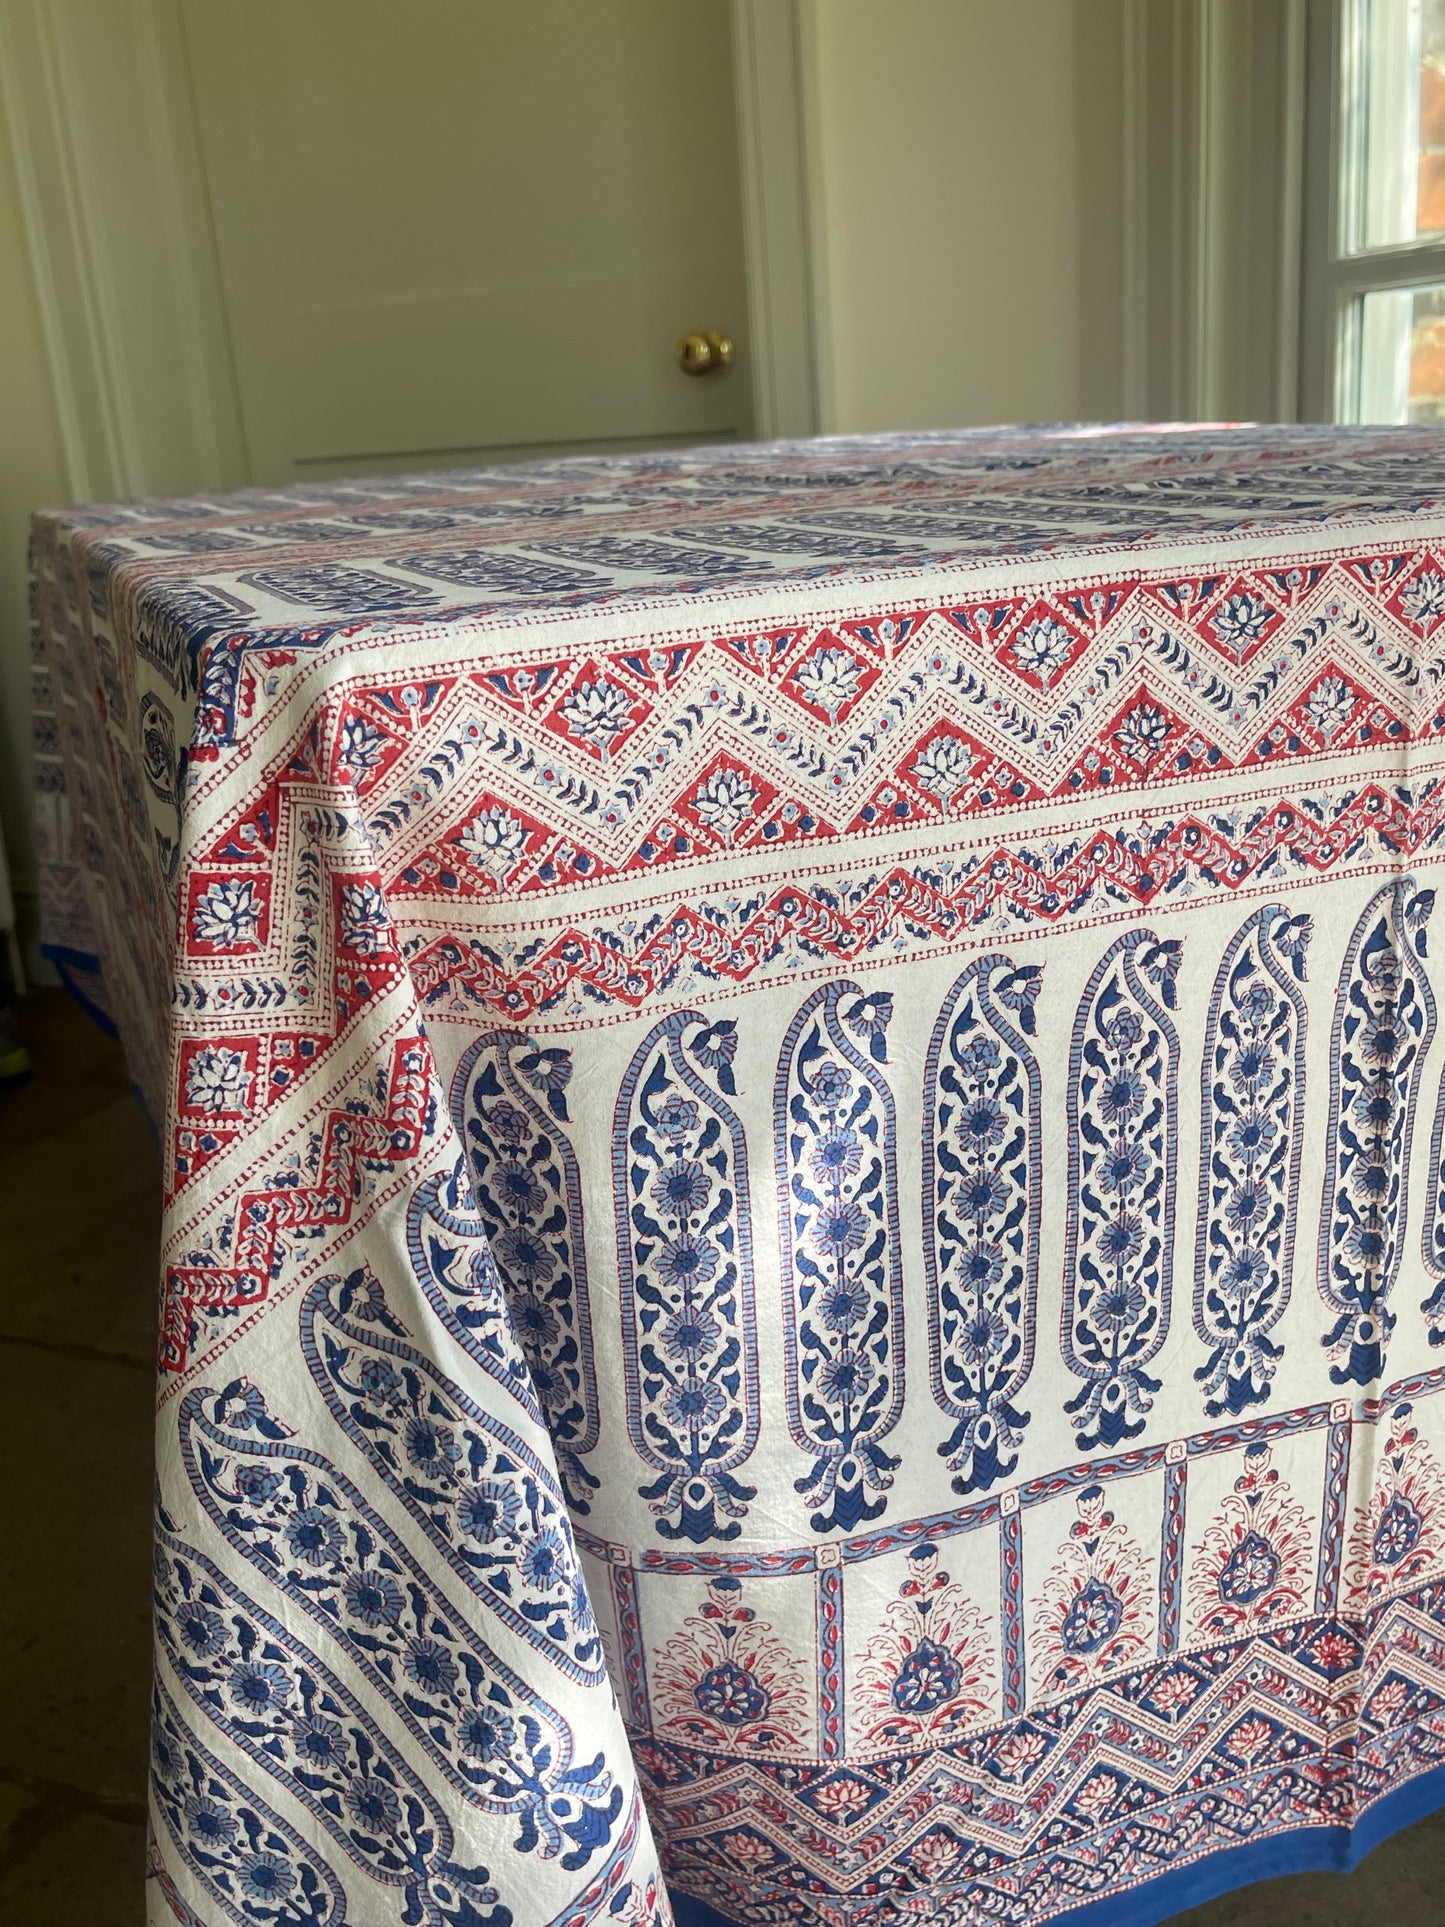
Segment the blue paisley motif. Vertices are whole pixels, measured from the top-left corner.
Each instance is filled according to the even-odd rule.
[[[349,1481],[315,1452],[290,1443],[291,1432],[271,1415],[258,1388],[241,1378],[218,1393],[200,1387],[186,1396],[179,1415],[180,1451],[192,1488],[226,1542],[272,1582],[293,1612],[310,1615],[340,1644],[373,1691],[466,1801],[485,1811],[515,1816],[517,1852],[557,1857],[566,1869],[582,1868],[611,1837],[624,1798],[602,1755],[574,1766],[570,1726],[446,1604],[418,1562]]]
[[[239,1927],[345,1927],[345,1892],[332,1867],[278,1815],[217,1760],[186,1727],[169,1695],[157,1684],[153,1698],[151,1782],[154,1810],[190,1871],[205,1889],[209,1900]]]
[[[555,1450],[570,1507],[585,1516],[599,1482],[581,1461],[598,1443],[598,1413],[578,1164],[564,1126],[568,1121],[565,1092],[572,1075],[571,1052],[542,1046],[519,1030],[489,1032],[469,1047],[453,1079],[451,1105],[458,1133],[466,1145],[476,1211],[489,1239],[513,1322]]]
[[[1442,1072],[1437,1095],[1430,1150],[1431,1191],[1422,1232],[1422,1257],[1426,1271],[1437,1281],[1434,1290],[1420,1303],[1427,1322],[1429,1342],[1433,1346],[1445,1345],[1445,1071]]]
[[[928,1290],[932,1387],[937,1405],[959,1422],[938,1449],[954,1472],[953,1489],[961,1495],[985,1489],[1014,1470],[1028,1416],[1013,1405],[1029,1375],[1034,1355],[1042,1185],[1041,1084],[1036,1056],[1022,1034],[1033,1035],[1041,970],[995,954],[976,961],[956,980],[939,1013],[925,1065],[923,1158],[925,1178],[923,1244]]]
[[[506,595],[552,597],[598,584],[602,579],[593,571],[565,567],[514,554],[475,549],[421,552],[400,558],[408,570],[438,580]]]
[[[1383,1374],[1386,1345],[1397,1321],[1386,1303],[1402,1259],[1411,1143],[1420,1076],[1437,1024],[1434,999],[1422,963],[1434,892],[1419,892],[1412,877],[1400,877],[1378,890],[1359,918],[1341,969],[1331,1048],[1331,1097],[1327,1136],[1329,1150],[1320,1227],[1318,1284],[1323,1300],[1339,1317],[1321,1341],[1330,1355],[1332,1383],[1369,1385]]]
[[[438,593],[409,581],[335,563],[314,563],[241,572],[236,579],[283,601],[321,609],[350,617],[383,613],[436,603]]]
[[[1383,1511],[1372,1540],[1372,1557],[1376,1563],[1387,1567],[1397,1564],[1417,1545],[1422,1529],[1422,1521],[1418,1511],[1403,1494],[1396,1492]]]
[[[1229,1554],[1220,1570],[1217,1585],[1220,1598],[1232,1604],[1248,1605],[1267,1592],[1275,1583],[1280,1570],[1279,1556],[1266,1538],[1255,1530],[1249,1530]]]
[[[180,767],[177,756],[174,723],[169,709],[153,692],[147,691],[140,698],[139,717],[143,764],[147,781],[153,795],[163,803],[173,806],[177,803],[180,785]]]
[[[378,1883],[398,1890],[397,1919],[430,1927],[510,1927],[511,1910],[500,1904],[486,1869],[457,1866],[450,1823],[361,1705],[301,1641],[257,1605],[201,1553],[177,1540],[162,1512],[155,1561],[157,1632],[162,1652],[197,1707],[228,1741],[246,1754],[312,1813],[352,1861]],[[192,1815],[196,1830],[214,1840],[230,1837],[229,1812],[212,1805]]]
[[[515,1432],[483,1409],[409,1342],[369,1268],[320,1280],[307,1293],[299,1316],[303,1356],[335,1419],[430,1537],[437,1552],[498,1617],[568,1676],[587,1683],[605,1677],[605,1665],[565,1506],[552,1474]]]
[[[762,1717],[768,1709],[769,1697],[751,1672],[728,1659],[710,1668],[699,1678],[692,1694],[700,1712],[711,1715],[727,1725],[741,1725]]]
[[[1136,929],[1119,938],[1104,955],[1085,988],[1073,1030],[1068,1097],[1069,1182],[1062,1344],[1067,1367],[1086,1382],[1064,1409],[1076,1417],[1076,1443],[1083,1451],[1140,1435],[1160,1382],[1145,1370],[1162,1345],[1169,1324],[1177,1137],[1178,1035],[1165,1010],[1173,1008],[1181,945]]]
[[[788,1369],[786,1389],[791,1436],[815,1463],[795,1486],[813,1505],[813,1530],[849,1529],[881,1515],[898,1461],[881,1444],[899,1420],[903,1400],[903,1305],[898,1223],[896,1129],[893,1096],[881,1071],[893,1001],[886,991],[863,992],[850,982],[833,982],[812,993],[789,1027],[779,1062],[774,1107]]]
[[[1073,1597],[1060,1629],[1060,1639],[1067,1652],[1089,1656],[1105,1645],[1117,1632],[1123,1617],[1122,1603],[1112,1588],[1095,1576],[1090,1576]]]
[[[962,1667],[953,1653],[937,1642],[924,1638],[909,1652],[892,1684],[891,1699],[900,1712],[927,1713],[946,1703],[958,1691],[962,1678]]]
[[[1212,991],[1203,1063],[1200,1182],[1194,1308],[1195,1330],[1211,1352],[1194,1374],[1207,1394],[1204,1411],[1213,1418],[1267,1401],[1283,1348],[1269,1337],[1289,1301],[1303,1127],[1306,1009],[1300,990],[1312,921],[1271,904],[1255,913],[1237,933],[1224,955]]]
[[[629,1434],[638,1453],[660,1476],[639,1490],[656,1514],[659,1535],[698,1543],[736,1538],[756,1489],[734,1477],[756,1446],[759,1412],[748,1162],[742,1126],[731,1104],[736,1028],[732,1020],[711,1024],[698,1012],[684,1010],[655,1025],[635,1054],[619,1091],[613,1137],[615,1210]]]
[[[539,1424],[545,1424],[526,1356],[519,1345],[506,1295],[483,1220],[474,1213],[470,1182],[461,1162],[451,1173],[426,1179],[413,1194],[407,1213],[407,1245],[416,1281],[436,1315],[463,1350]]]

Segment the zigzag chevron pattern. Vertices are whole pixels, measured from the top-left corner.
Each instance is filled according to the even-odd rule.
[[[1445,1054],[1435,872],[1445,855],[1445,518],[1439,433],[1302,429],[925,434],[353,481],[41,517],[33,550],[49,935],[116,1014],[164,1132],[169,1200],[161,1346],[153,1892],[188,1927],[241,1918],[496,1927],[670,1927],[662,1861],[683,1926],[832,1927],[1038,1927],[1096,1900],[1137,1924],[1278,1858],[1338,1857],[1445,1797]]]
[[[1235,574],[1193,606],[1182,582],[1107,585],[1088,621],[1064,597],[1002,600],[960,611],[899,611],[864,621],[652,653],[628,652],[433,681],[402,714],[396,688],[359,692],[337,723],[332,780],[353,784],[399,897],[447,890],[504,895],[666,864],[671,859],[950,820],[1047,799],[1170,782],[1433,737],[1442,727],[1441,660],[1416,655],[1435,619],[1412,625],[1400,611],[1401,595],[1445,594],[1445,571],[1429,552],[1373,558],[1401,582],[1361,584],[1372,564],[1279,572],[1292,586]],[[406,754],[410,732],[427,723],[425,764]],[[1226,651],[1218,637],[1231,623],[1256,637]]]
[[[931,1914],[955,1927],[981,1920],[1023,1923],[1121,1892],[1222,1851],[1286,1835],[1293,1827],[1346,1826],[1404,1778],[1445,1764],[1445,1638],[1441,1635],[1442,1584],[1438,1581],[1359,1620],[1310,1626],[1168,1662],[1035,1714],[1023,1725],[930,1756],[922,1783],[907,1760],[796,1772],[743,1760],[720,1768],[716,1759],[644,1741],[638,1753],[652,1775],[662,1828],[675,1844],[663,1854],[667,1875],[723,1913],[782,1927],[803,1904],[829,1908],[869,1926],[912,1918],[907,1895],[926,1893]],[[1151,1689],[1172,1678],[1189,1682],[1187,1717],[1147,1711]],[[1343,1717],[1339,1686],[1345,1676],[1362,1721]],[[835,1844],[836,1817],[847,1817],[848,1847]]]
[[[314,1175],[308,1182],[243,1194],[237,1204],[235,1241],[227,1263],[170,1267],[167,1271],[161,1312],[160,1363],[164,1372],[184,1373],[195,1333],[194,1320],[198,1309],[212,1315],[237,1311],[263,1301],[278,1267],[278,1247],[285,1233],[304,1238],[344,1226],[364,1195],[361,1173],[366,1165],[396,1166],[416,1157],[422,1143],[434,1077],[425,1040],[413,1037],[396,1043],[380,1115],[368,1115],[351,1106],[331,1111],[321,1131]],[[222,1075],[222,1067],[208,1067],[213,1075]]]

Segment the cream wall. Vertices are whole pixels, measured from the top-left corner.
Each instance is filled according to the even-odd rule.
[[[17,894],[32,894],[36,886],[33,833],[26,538],[30,509],[67,500],[66,470],[18,200],[10,145],[0,128],[0,814]]]
[[[1070,418],[1117,419],[1121,413],[1122,65],[1120,0],[805,0],[805,71],[809,90],[810,175],[815,208],[815,295],[823,337],[820,382],[824,428],[837,432]]]

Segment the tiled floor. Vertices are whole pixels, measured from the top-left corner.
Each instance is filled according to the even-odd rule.
[[[27,998],[23,1022],[37,1073],[25,1088],[0,1096],[0,1463],[4,1509],[0,1538],[0,1927],[140,1927],[145,1793],[151,1382],[160,1170],[149,1129],[129,1092],[121,1055],[60,992]],[[1173,1927],[1445,1927],[1445,1814],[1438,1814],[1386,1842],[1354,1874],[1294,1876],[1249,1887],[1178,1917]],[[351,1927],[396,1927],[378,1914]]]

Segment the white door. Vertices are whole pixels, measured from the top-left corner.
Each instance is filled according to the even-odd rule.
[[[469,463],[560,451],[746,438],[752,429],[728,9],[653,0],[249,0],[241,6],[182,0],[190,73],[250,475],[260,485],[365,470]],[[681,335],[714,329],[735,338],[738,363],[728,373],[687,376],[675,359]]]

